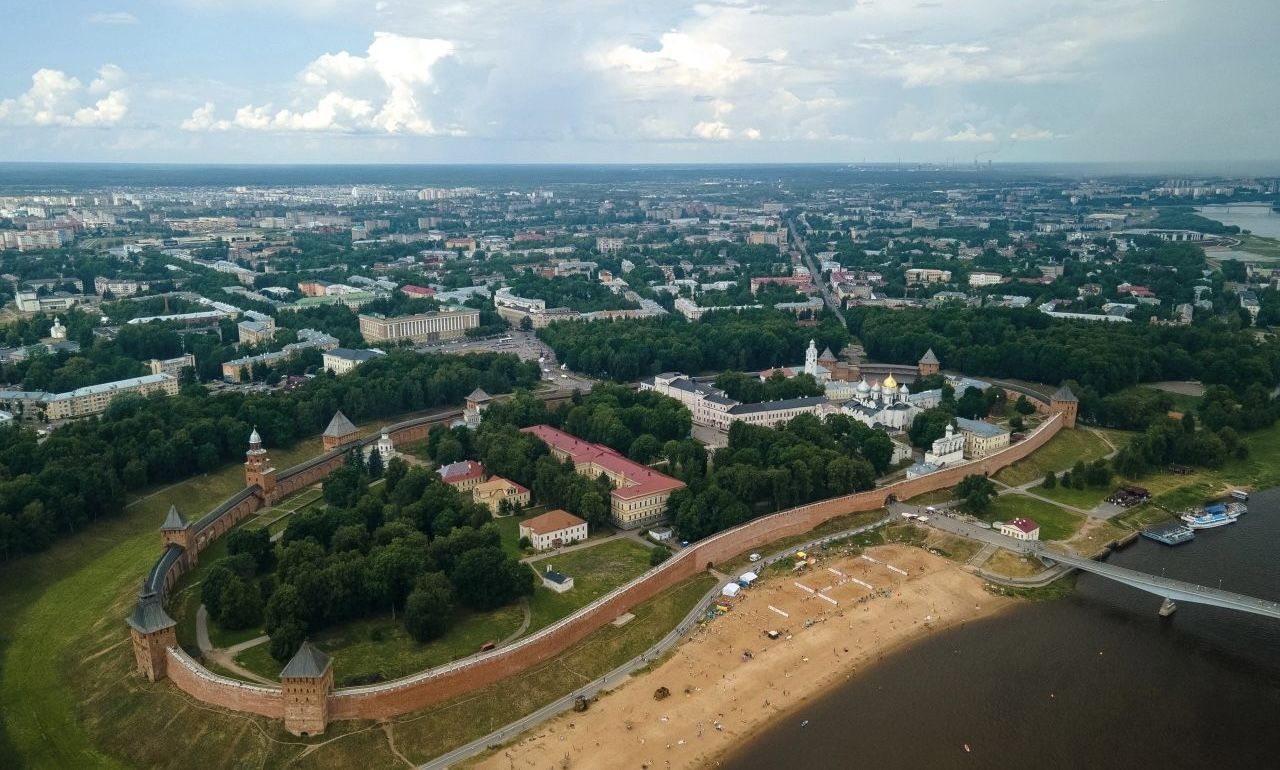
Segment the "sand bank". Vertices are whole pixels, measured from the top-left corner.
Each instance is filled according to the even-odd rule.
[[[946,627],[992,614],[1012,602],[985,592],[982,581],[948,560],[906,546],[885,546],[868,550],[867,557],[833,556],[801,574],[772,574],[731,602],[732,610],[698,630],[655,670],[633,678],[592,705],[586,713],[567,713],[531,731],[522,740],[477,760],[473,765],[496,770],[544,770],[570,768],[683,768],[704,766],[749,740],[762,724],[781,715],[826,688],[847,679],[896,648]],[[664,686],[671,695],[655,700],[655,691]],[[770,630],[780,633],[775,641],[767,637]]]

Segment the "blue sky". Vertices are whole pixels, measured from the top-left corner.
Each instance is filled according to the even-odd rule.
[[[62,0],[9,13],[0,62],[0,161],[290,162],[582,162],[887,161],[1244,161],[1280,159],[1280,69],[1273,54],[1280,4],[1269,0],[967,0],[963,2],[876,0],[557,0],[169,0],[163,3]]]

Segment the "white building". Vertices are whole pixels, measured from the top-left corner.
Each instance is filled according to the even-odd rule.
[[[961,463],[964,459],[965,435],[956,432],[953,425],[948,424],[944,436],[937,439],[933,442],[930,450],[925,453],[925,463],[940,467]]]
[[[556,509],[521,522],[519,526],[519,534],[521,538],[528,538],[531,546],[536,550],[545,550],[573,542],[585,540],[588,535],[588,525],[584,520],[564,510]]]
[[[1034,541],[1039,539],[1040,527],[1034,520],[1023,518],[1016,518],[1011,521],[997,524],[997,530],[1002,534],[1018,540]]]
[[[374,358],[385,355],[383,351],[372,349],[365,349],[359,350],[337,347],[322,353],[322,364],[324,369],[337,375],[348,373],[361,364]]]

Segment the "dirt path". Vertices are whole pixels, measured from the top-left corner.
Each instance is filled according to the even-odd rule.
[[[208,613],[203,603],[197,611],[196,624],[197,643],[202,656],[224,669],[242,678],[262,684],[277,685],[277,681],[270,680],[244,668],[234,661],[235,655],[248,648],[268,642],[270,637],[263,635],[224,649],[213,647],[208,632]]]

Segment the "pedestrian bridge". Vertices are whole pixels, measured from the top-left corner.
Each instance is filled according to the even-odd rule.
[[[1160,611],[1160,615],[1170,615],[1176,608],[1176,602],[1200,603],[1280,619],[1280,602],[1265,600],[1169,578],[1154,575],[1085,558],[1051,552],[1038,547],[1032,550],[1043,562],[1060,564],[1095,574],[1162,597],[1164,601]]]

